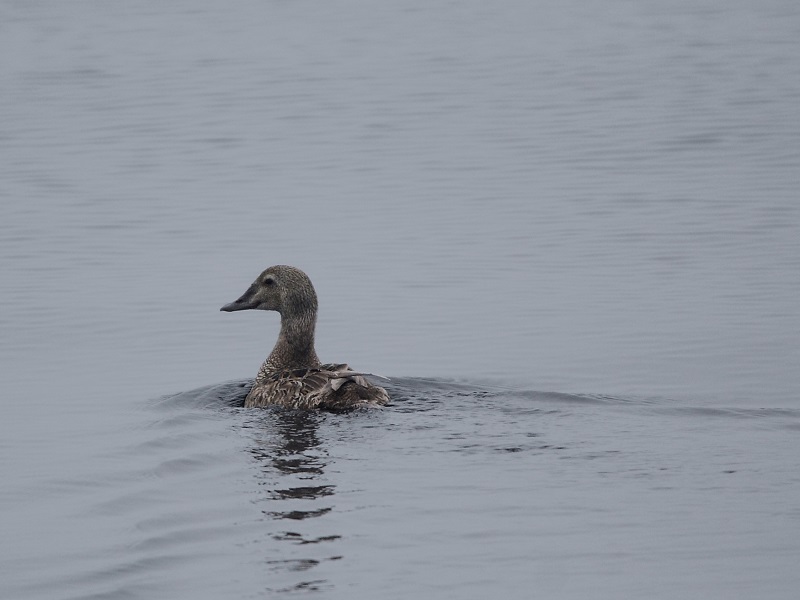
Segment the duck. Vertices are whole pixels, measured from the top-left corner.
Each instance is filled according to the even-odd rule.
[[[229,312],[253,309],[279,312],[281,319],[281,327],[276,344],[262,365],[245,399],[244,408],[261,408],[275,405],[293,409],[319,409],[333,411],[345,411],[362,407],[380,407],[390,402],[387,390],[368,381],[367,376],[386,378],[373,374],[354,371],[345,363],[320,363],[314,344],[318,304],[316,292],[309,277],[300,269],[286,265],[276,265],[265,269],[238,299],[221,307],[220,311]]]

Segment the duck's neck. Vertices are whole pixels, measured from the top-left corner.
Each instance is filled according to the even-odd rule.
[[[298,369],[318,367],[320,362],[315,351],[314,341],[316,318],[316,312],[308,311],[303,313],[282,315],[281,320],[281,329],[275,346],[263,365],[256,379],[256,383],[266,378],[274,372],[286,369]]]

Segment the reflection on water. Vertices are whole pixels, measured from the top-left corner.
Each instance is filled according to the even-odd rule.
[[[250,448],[249,452],[261,465],[261,471],[257,477],[265,488],[262,502],[268,506],[262,512],[280,525],[281,529],[270,536],[273,540],[291,545],[292,558],[265,561],[274,569],[284,569],[291,572],[307,572],[323,562],[342,559],[342,554],[336,554],[336,545],[331,543],[341,539],[341,534],[315,535],[296,530],[291,524],[325,516],[333,510],[333,498],[336,487],[325,479],[325,470],[329,462],[326,451],[317,434],[320,420],[326,418],[322,413],[277,409],[258,410],[246,427],[254,429],[253,440],[260,445]],[[272,591],[301,591],[320,590],[328,582],[324,579],[303,580],[288,587],[277,588]],[[304,556],[299,548],[311,545],[324,545],[321,556],[319,550],[312,556]],[[317,531],[325,526],[313,525],[312,530]]]

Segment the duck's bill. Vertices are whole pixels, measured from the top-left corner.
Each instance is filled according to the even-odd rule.
[[[238,302],[239,301],[235,301],[225,305],[220,308],[220,311],[231,312],[248,309],[250,307]]]
[[[236,300],[221,307],[220,311],[231,312],[250,309],[257,307],[254,301],[254,290],[252,285],[241,297]]]

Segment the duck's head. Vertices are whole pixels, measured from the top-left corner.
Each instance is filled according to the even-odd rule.
[[[251,309],[268,310],[278,311],[282,316],[297,316],[309,313],[315,314],[317,309],[317,297],[311,281],[304,272],[294,267],[282,265],[276,265],[264,270],[242,296],[235,301],[223,306],[220,310],[228,312]]]

